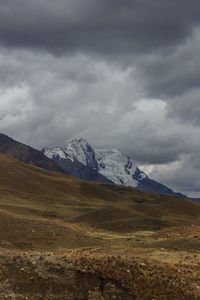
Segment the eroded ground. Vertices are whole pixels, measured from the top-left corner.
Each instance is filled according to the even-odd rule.
[[[142,231],[126,234],[122,234],[100,230],[96,231],[88,226],[81,226],[77,224],[69,224],[68,230],[72,230],[98,242],[96,246],[92,246],[51,251],[43,249],[39,251],[18,249],[11,251],[9,242],[1,239],[0,258],[0,299],[41,300],[88,299],[92,300],[105,299],[174,299],[200,299],[200,227],[196,226],[175,227],[156,231]]]

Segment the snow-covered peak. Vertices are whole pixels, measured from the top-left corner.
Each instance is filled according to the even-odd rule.
[[[141,172],[134,160],[127,156],[121,153],[121,151],[116,148],[111,146],[107,146],[94,149],[92,147],[84,138],[80,137],[75,137],[67,140],[64,147],[58,147],[53,149],[45,148],[43,151],[46,156],[52,159],[56,160],[69,159],[72,161],[77,161],[88,167],[93,169],[114,183],[127,186],[137,187],[140,182],[147,177],[145,173]]]
[[[98,169],[98,165],[96,160],[94,151],[92,147],[90,145],[84,138],[80,137],[76,137],[74,138],[68,139],[65,143],[65,152],[72,158],[77,160],[83,164],[87,166],[97,170]]]
[[[127,156],[123,155],[119,150],[113,147],[107,146],[109,147],[104,147],[95,149],[95,153],[98,164],[99,170],[99,172],[110,180],[117,184],[121,184],[123,185],[135,187],[138,185],[138,181],[134,178],[135,173],[138,168],[136,163],[131,159]]]
[[[59,157],[61,159],[66,159],[68,158],[72,160],[69,156],[65,151],[65,150],[60,147],[58,147],[51,149],[47,147],[42,150],[42,151],[48,158],[53,159],[57,157]]]

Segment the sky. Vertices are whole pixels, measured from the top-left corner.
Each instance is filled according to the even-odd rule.
[[[62,145],[67,138],[74,136],[83,136],[93,145],[113,145],[136,160],[141,168],[152,178],[165,184],[175,190],[196,197],[200,197],[200,46],[200,0],[194,0],[45,0],[0,0],[0,131],[22,142],[39,149],[45,146]]]

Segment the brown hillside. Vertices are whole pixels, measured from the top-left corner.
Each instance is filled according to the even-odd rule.
[[[0,228],[2,245],[6,244],[18,248],[45,248],[49,249],[101,244],[101,239],[97,238],[85,229],[86,227],[90,232],[94,229],[123,233],[128,233],[139,230],[153,230],[178,225],[189,225],[191,224],[200,225],[200,204],[195,202],[177,197],[164,195],[151,194],[120,186],[92,183],[82,181],[68,175],[47,171],[21,162],[7,155],[1,154],[0,157]]]

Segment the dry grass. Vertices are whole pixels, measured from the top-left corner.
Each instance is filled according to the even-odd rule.
[[[92,273],[105,278],[111,278],[118,282],[136,298],[134,299],[160,299],[158,300],[167,299],[200,299],[200,295],[199,291],[200,281],[199,277],[200,273],[199,268],[200,264],[199,263],[193,268],[184,265],[164,263],[145,258],[143,259],[136,256],[126,255],[121,256],[111,255],[104,253],[92,253],[92,251],[88,251],[88,253],[74,252],[73,259],[77,267],[82,271]]]

